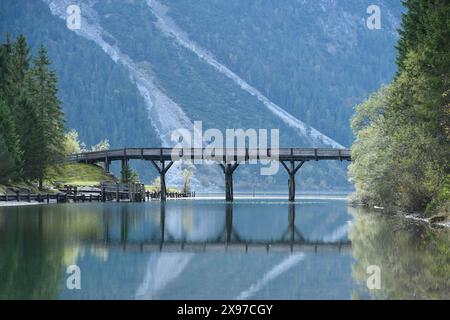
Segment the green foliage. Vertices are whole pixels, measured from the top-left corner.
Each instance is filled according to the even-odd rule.
[[[61,109],[60,102],[57,96],[57,83],[56,74],[49,67],[51,62],[48,58],[45,48],[41,46],[39,49],[38,55],[33,61],[33,65],[26,77],[27,99],[28,102],[25,109],[21,110],[23,123],[30,127],[31,132],[27,132],[26,128],[22,129],[25,134],[22,137],[25,146],[24,151],[26,177],[32,179],[38,179],[41,185],[44,178],[45,169],[59,159],[64,155],[64,138],[65,123],[64,114]],[[28,123],[31,119],[34,122]]]
[[[20,149],[20,141],[15,129],[15,120],[10,109],[3,100],[0,100],[0,129],[1,151],[0,160],[2,164],[0,171],[0,178],[3,182],[11,179],[15,179],[21,176],[22,172],[22,153]]]
[[[10,182],[8,181],[15,178],[14,172],[15,174],[15,162],[13,156],[9,151],[5,142],[2,136],[0,136],[0,183]]]
[[[139,181],[139,176],[138,172],[134,169],[129,167],[130,166],[126,166],[125,168],[121,170],[121,183],[135,183]]]
[[[35,59],[30,56],[30,50],[24,36],[20,35],[15,42],[11,42],[8,36],[6,43],[0,46],[0,72],[1,76],[0,91],[0,134],[6,147],[1,156],[12,159],[14,165],[13,174],[2,172],[2,180],[23,178],[30,180],[38,180],[41,187],[46,167],[64,155],[64,135],[65,125],[64,114],[61,109],[60,102],[57,96],[57,83],[56,74],[50,68],[51,63],[47,56],[45,48],[41,46]]]
[[[83,143],[79,141],[79,137],[78,132],[74,129],[73,129],[68,132],[67,132],[65,136],[64,149],[65,155],[77,154],[82,152]]]
[[[352,125],[356,138],[352,151],[353,162],[350,168],[350,175],[355,183],[357,199],[368,205],[381,205],[407,211],[436,211],[448,207],[449,202],[448,187],[450,148],[449,123],[450,119],[449,107],[450,61],[449,30],[445,25],[450,23],[450,7],[441,1],[433,1],[434,5],[430,7],[420,0],[406,1],[410,12],[404,16],[402,35],[398,45],[399,55],[399,72],[389,88],[383,88],[358,107],[352,121]]]

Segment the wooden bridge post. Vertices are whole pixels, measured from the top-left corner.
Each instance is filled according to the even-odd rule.
[[[225,175],[225,189],[226,201],[233,201],[233,176],[232,176],[234,172],[239,165],[239,164],[240,163],[236,162],[234,164],[230,163],[223,164],[219,164],[221,167]]]
[[[111,161],[109,159],[108,155],[108,151],[106,151],[105,154],[104,164],[104,168],[106,173],[110,173],[110,167]]]
[[[123,176],[128,167],[128,160],[129,159],[125,158],[121,160],[121,173],[122,179],[123,181]]]
[[[292,168],[289,172],[288,184],[289,194],[289,201],[293,202],[294,200],[295,202],[295,172],[294,174]],[[292,160],[291,164],[291,168],[293,167],[294,163]]]
[[[160,184],[161,196],[161,200],[166,200],[167,196],[167,192],[165,178],[164,165],[164,161],[162,164],[163,170],[160,171]]]
[[[226,197],[226,201],[233,201],[233,178],[232,173],[230,167],[232,166],[229,164],[228,163],[226,168],[225,175],[225,183]]]
[[[132,183],[128,183],[128,193],[129,201],[132,202],[133,202],[133,192],[132,188],[133,184]]]
[[[289,201],[294,203],[295,199],[295,175],[300,168],[302,167],[305,162],[306,161],[300,161],[299,164],[295,165],[295,160],[291,160],[289,161],[290,165],[288,166],[284,161],[280,161],[283,166],[286,170],[289,176],[288,181],[289,197]]]
[[[102,202],[106,202],[106,187],[103,183],[101,186],[101,200]]]
[[[104,167],[106,173],[110,173],[110,168],[111,162],[112,161],[108,160],[108,158],[105,158]]]
[[[145,186],[144,182],[141,186],[141,201],[144,202],[145,202]]]
[[[161,200],[164,201],[167,199],[167,191],[166,187],[165,176],[167,172],[173,164],[174,162],[172,161],[171,160],[167,166],[165,165],[165,161],[161,159],[160,162],[160,167],[154,160],[150,160],[160,174],[160,184],[161,196]]]

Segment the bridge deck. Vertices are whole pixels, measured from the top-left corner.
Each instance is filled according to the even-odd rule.
[[[188,149],[190,154],[186,154],[187,151],[180,148],[126,148],[122,149],[89,152],[78,154],[68,156],[65,160],[67,162],[90,162],[88,163],[102,162],[106,159],[109,161],[139,159],[143,160],[168,161],[173,159],[173,155],[177,155],[184,158],[222,161],[224,162],[232,160],[236,161],[263,160],[276,158],[276,149],[251,149],[247,148],[243,149],[222,149],[221,152],[216,150],[213,154],[210,150],[203,148],[194,148]],[[278,151],[278,160],[283,161],[336,160],[344,160],[351,161],[351,153],[350,149],[319,148],[280,148]]]

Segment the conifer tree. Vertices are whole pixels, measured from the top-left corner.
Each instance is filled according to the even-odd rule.
[[[1,143],[0,162],[3,164],[0,167],[0,178],[4,181],[21,177],[22,173],[22,166],[20,146],[20,141],[18,136],[16,135],[14,118],[5,102],[0,98],[0,135]]]
[[[65,134],[64,136],[65,125],[64,114],[61,109],[61,103],[57,95],[57,78],[55,72],[50,69],[50,62],[45,48],[41,46],[38,51],[38,55],[33,61],[33,65],[29,72],[27,79],[28,108],[32,116],[29,120],[35,120],[31,134],[33,136],[27,136],[27,153],[29,162],[28,175],[39,180],[39,186],[42,187],[45,171],[46,168],[64,155],[64,148]]]

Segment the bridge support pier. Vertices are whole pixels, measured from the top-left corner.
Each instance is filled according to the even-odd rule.
[[[284,162],[286,161],[280,161],[283,166],[286,170],[289,176],[288,180],[289,196],[289,201],[294,203],[295,199],[295,175],[300,168],[302,167],[305,162],[306,161],[300,161],[296,166],[296,161],[293,160],[289,161],[289,165],[288,165]]]
[[[128,168],[128,158],[127,160],[126,158],[121,160],[121,172],[122,180],[123,180],[125,172]]]
[[[226,201],[233,201],[233,178],[232,176],[234,172],[239,165],[239,164],[240,163],[236,162],[234,164],[230,163],[226,163],[224,164],[220,163],[219,165],[220,165],[225,175],[225,185]]]
[[[106,173],[110,173],[110,169],[111,161],[107,159],[109,158],[105,158],[104,164],[104,168]]]
[[[106,173],[110,173],[110,169],[111,161],[109,159],[108,155],[108,151],[105,151],[104,165],[104,169]]]
[[[165,201],[167,197],[167,192],[165,179],[165,175],[170,168],[173,164],[175,162],[171,161],[170,161],[166,167],[166,165],[164,160],[160,160],[160,164],[158,165],[154,160],[150,160],[160,174],[160,180],[161,200]]]

